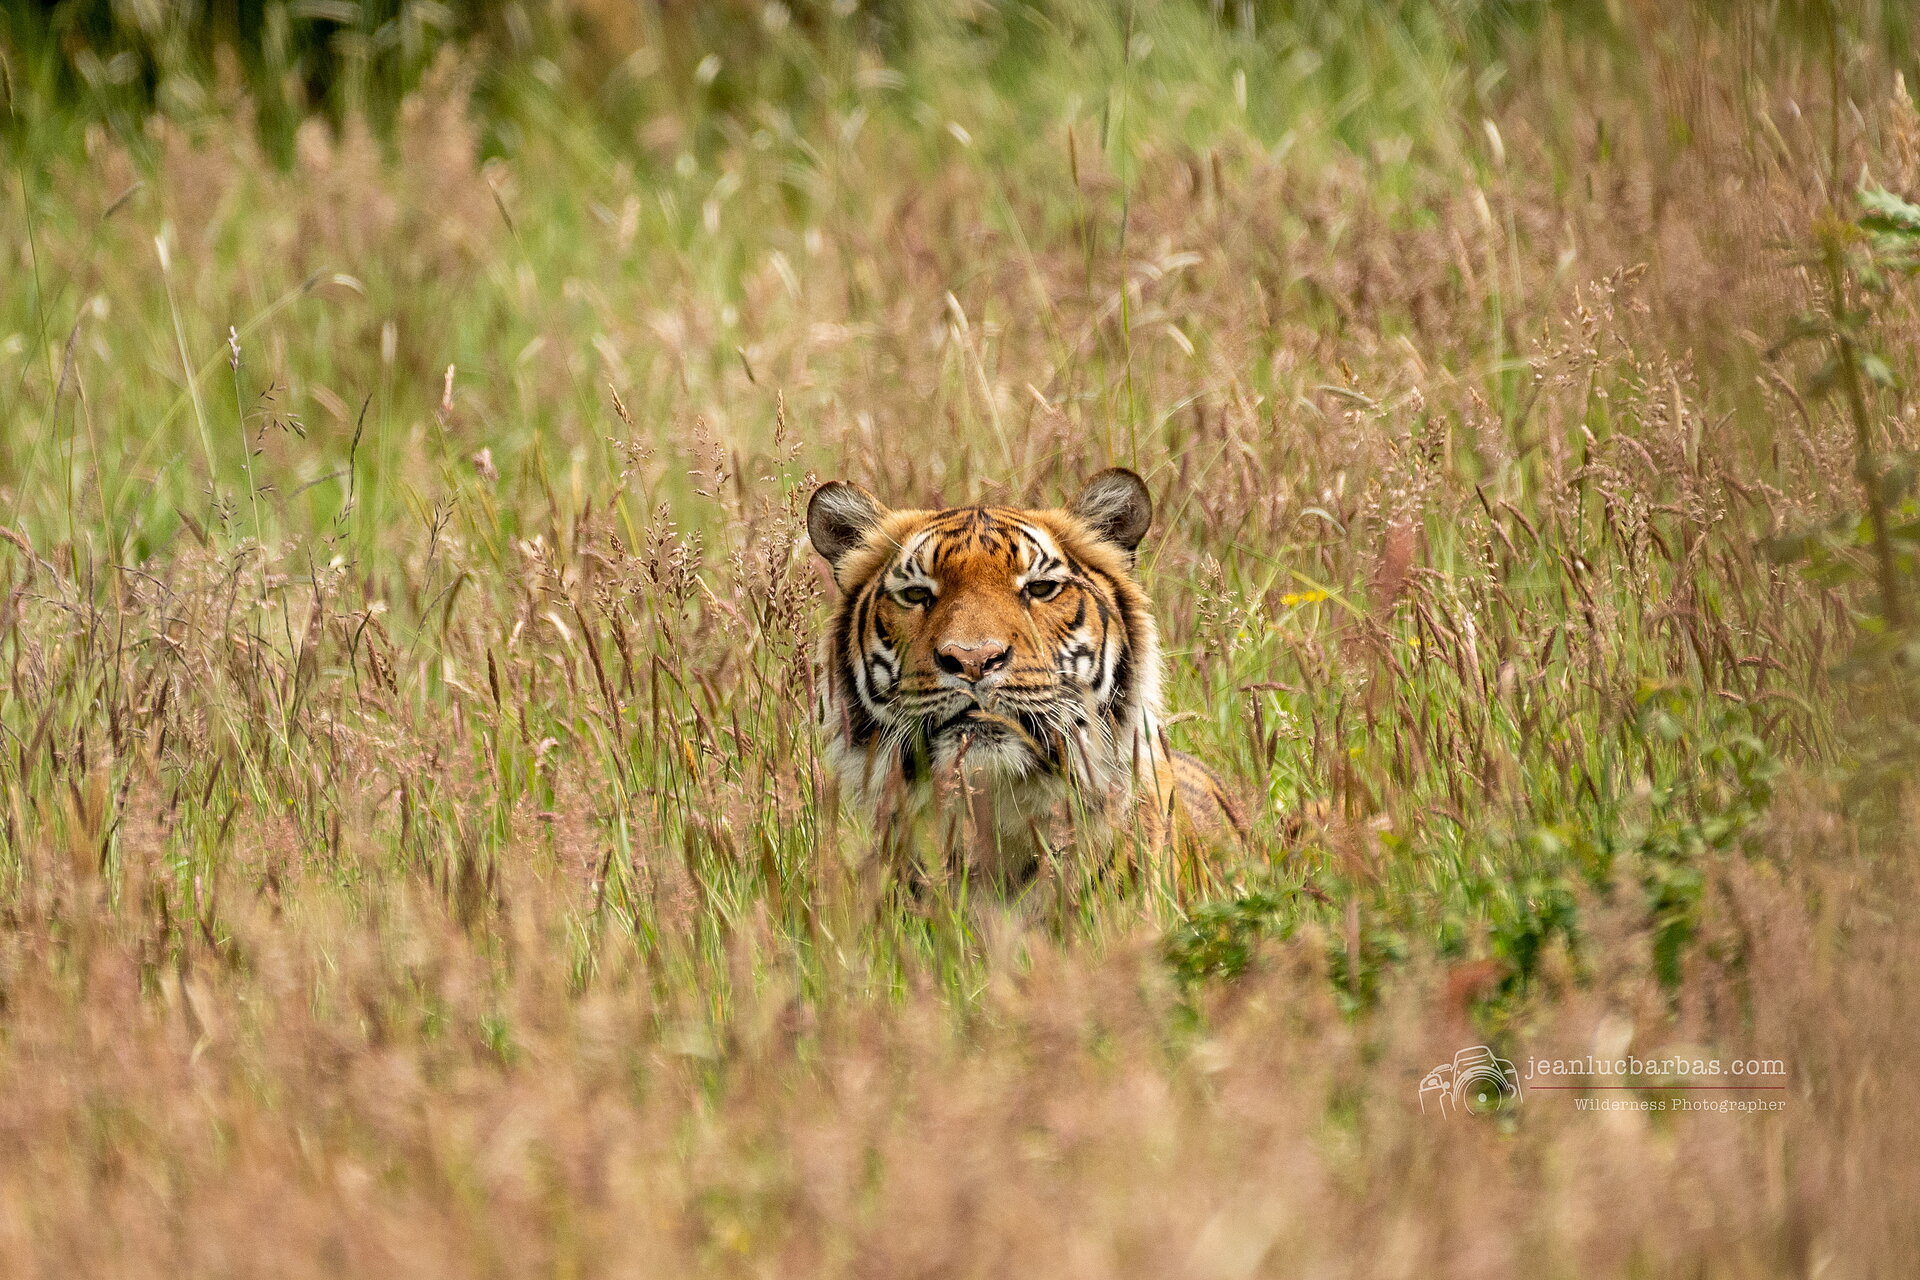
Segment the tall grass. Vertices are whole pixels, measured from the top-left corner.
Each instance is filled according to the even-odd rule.
[[[1879,588],[1862,508],[1902,512],[1916,315],[1900,273],[1867,259],[1854,185],[1920,192],[1920,119],[1902,88],[1899,12],[1450,6],[601,6],[448,17],[386,92],[341,97],[158,25],[134,60],[174,93],[88,89],[75,35],[9,10],[8,269],[0,293],[0,1080],[0,1253],[10,1273],[1703,1274],[1883,1275],[1913,1253],[1912,1120],[1910,707],[1897,591],[1914,573],[1907,526]],[[1051,864],[1020,911],[958,886],[911,894],[826,787],[809,718],[812,643],[830,591],[798,513],[818,479],[847,477],[897,502],[1054,501],[1112,461],[1147,474],[1163,514],[1141,561],[1169,649],[1174,741],[1220,765],[1253,804],[1254,839],[1181,885],[1103,876],[1093,851]],[[1549,1092],[1486,1124],[1420,1115],[1422,1072],[1483,1039],[1513,1058],[1677,1054],[1788,1061],[1778,1114],[1592,1114]],[[1838,353],[1876,374],[1840,396],[1821,363]]]

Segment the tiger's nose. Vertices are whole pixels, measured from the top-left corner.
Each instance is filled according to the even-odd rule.
[[[937,647],[936,663],[943,672],[961,677],[971,682],[977,682],[986,675],[1006,665],[1010,657],[1009,645],[996,640],[983,640],[968,644],[952,641],[941,642]]]

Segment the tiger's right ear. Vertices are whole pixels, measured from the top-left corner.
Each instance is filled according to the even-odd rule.
[[[864,544],[868,535],[886,514],[886,510],[870,493],[856,486],[833,480],[818,488],[809,501],[807,519],[809,538],[815,550],[834,568],[837,580],[840,564],[849,553]]]

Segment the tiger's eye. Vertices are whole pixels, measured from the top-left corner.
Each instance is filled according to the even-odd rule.
[[[1035,580],[1026,585],[1025,592],[1032,601],[1044,601],[1052,598],[1059,593],[1063,584],[1055,580]]]
[[[900,591],[896,597],[899,603],[912,607],[923,607],[932,603],[934,596],[930,590],[921,586],[911,586]]]

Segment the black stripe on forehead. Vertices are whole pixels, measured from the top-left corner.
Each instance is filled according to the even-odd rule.
[[[964,531],[976,509],[970,508],[954,508],[935,513],[902,540],[903,553],[894,562],[899,571],[910,573],[936,572],[950,557],[956,534]],[[908,546],[915,548],[910,554],[903,550]]]
[[[941,569],[963,551],[1002,554],[1009,549],[1006,531],[996,513],[986,508],[975,507],[954,509],[943,513],[934,526],[932,566]]]
[[[1025,514],[1009,508],[967,507],[946,509],[935,514],[903,541],[916,547],[912,555],[903,555],[895,564],[900,572],[937,574],[963,553],[1002,557],[1018,568],[1050,573],[1076,568],[1071,562],[1049,552],[1045,543],[1028,531]],[[1017,563],[1021,548],[1031,549],[1032,565]]]

